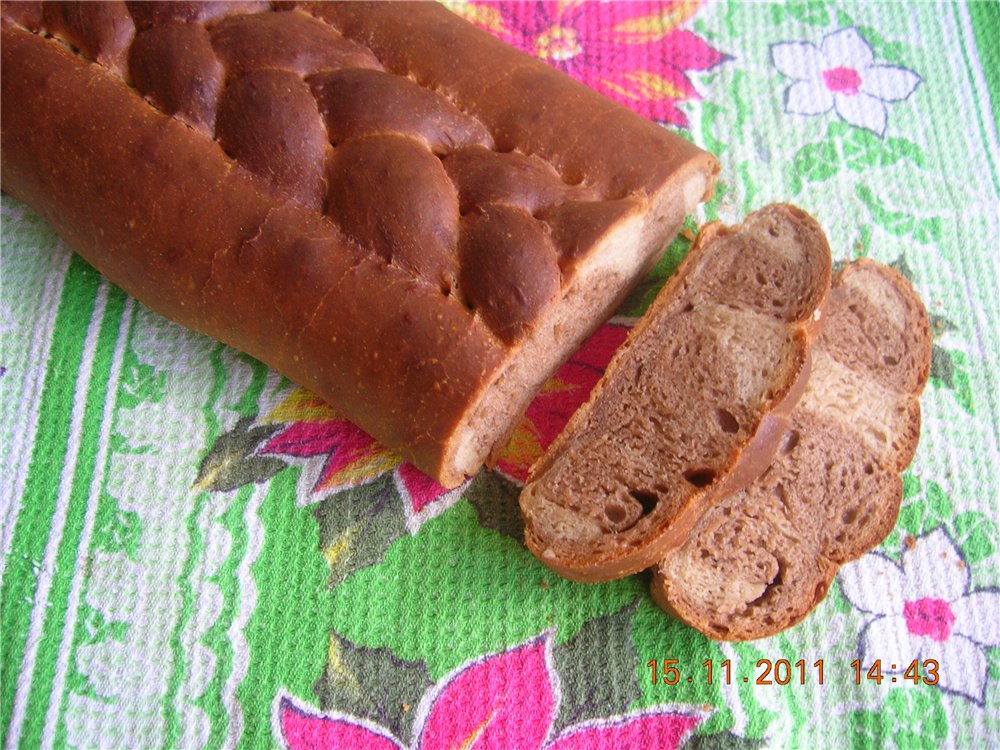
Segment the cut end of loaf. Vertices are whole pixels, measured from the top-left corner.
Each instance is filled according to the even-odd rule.
[[[813,352],[814,368],[805,394],[791,415],[789,428],[769,470],[742,492],[732,495],[703,516],[684,545],[658,564],[652,587],[653,598],[667,611],[711,637],[724,640],[747,640],[771,636],[801,621],[822,600],[840,566],[877,546],[893,530],[903,493],[899,474],[911,460],[919,431],[919,395],[925,383],[930,360],[930,338],[926,312],[910,285],[892,270],[869,261],[858,261],[841,271],[830,294],[827,325]]]
[[[456,485],[498,454],[505,445],[519,417],[548,378],[614,311],[655,262],[679,230],[682,222],[711,192],[717,164],[709,157],[689,164],[678,179],[664,187],[645,211],[638,203],[635,211],[606,233],[576,267],[574,279],[559,303],[554,305],[501,368],[494,381],[483,387],[478,400],[456,431],[452,449],[446,455],[442,481],[447,485]]]
[[[546,564],[564,576],[578,580],[608,580],[650,566],[670,548],[682,544],[694,521],[721,495],[752,478],[743,468],[754,466],[754,475],[766,468],[777,440],[757,441],[757,435],[769,414],[780,408],[787,412],[801,392],[809,339],[815,333],[814,314],[822,305],[830,279],[830,253],[823,233],[811,218],[792,206],[777,205],[753,214],[741,227],[730,229],[714,224],[704,228],[689,255],[611,363],[605,377],[536,467],[521,496],[527,546]]]

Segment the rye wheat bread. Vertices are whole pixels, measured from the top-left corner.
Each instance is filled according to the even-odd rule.
[[[859,261],[845,268],[836,278],[830,295],[825,329],[813,349],[812,373],[804,396],[791,414],[791,426],[769,470],[744,490],[726,498],[700,519],[688,541],[658,564],[652,586],[654,599],[666,610],[712,638],[727,640],[748,640],[772,635],[799,622],[822,600],[839,566],[878,545],[894,527],[902,496],[900,473],[910,463],[916,447],[920,424],[919,396],[928,376],[931,346],[927,314],[909,283],[893,270],[870,261]]]
[[[704,227],[684,262],[615,356],[597,388],[534,468],[520,499],[528,548],[544,563],[563,576],[580,581],[610,580],[647,568],[685,540],[695,522],[718,499],[749,483],[767,468],[785,428],[785,418],[804,390],[809,368],[809,346],[816,333],[831,274],[829,246],[821,229],[811,217],[793,206],[778,203],[754,213],[739,227],[729,229],[716,222]]]
[[[92,3],[0,3],[1,188],[37,210],[67,243],[109,279],[164,316],[244,350],[325,398],[337,411],[447,486],[456,486],[503,446],[518,417],[548,376],[603,322],[656,260],[693,207],[710,193],[719,166],[710,154],[467,23],[437,3],[115,2]]]

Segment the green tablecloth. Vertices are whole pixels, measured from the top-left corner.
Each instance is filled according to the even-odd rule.
[[[611,353],[690,243],[679,238],[649,281],[549,384],[531,408],[498,468],[448,493],[385,451],[318,401],[258,362],[158,317],[99,276],[27,208],[3,196],[0,415],[2,579],[0,708],[7,747],[569,748],[795,746],[983,747],[1000,744],[1000,537],[997,526],[1000,473],[1000,293],[1000,187],[997,114],[1000,103],[1000,7],[994,3],[696,3],[483,4],[454,7],[471,20],[712,150],[724,165],[716,196],[695,218],[731,221],[770,201],[793,201],[819,218],[838,258],[868,256],[894,265],[911,279],[931,313],[935,338],[920,448],[904,478],[905,500],[897,528],[879,549],[843,569],[826,599],[805,623],[777,637],[746,644],[714,644],[656,609],[642,575],[606,585],[579,585],[558,579],[524,550],[515,499],[526,469],[592,387]],[[650,662],[677,659],[678,685],[653,684]],[[902,671],[916,659],[918,681]],[[867,670],[878,658],[883,679]]]

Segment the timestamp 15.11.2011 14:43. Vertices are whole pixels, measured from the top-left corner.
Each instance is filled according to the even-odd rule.
[[[820,659],[808,665],[802,658],[794,662],[786,659],[771,660],[763,659],[758,660],[752,674],[734,674],[731,660],[727,659],[717,663],[710,659],[696,666],[692,674],[683,675],[677,659],[652,659],[645,666],[650,670],[651,684],[676,685],[683,681],[687,683],[702,682],[708,686],[717,681],[727,685],[741,682],[768,685],[806,684],[809,680],[823,686],[826,675],[824,659]],[[850,663],[854,685],[859,685],[866,681],[881,684],[883,680],[891,683],[936,684],[939,678],[939,663],[934,659],[919,660],[915,659],[907,664],[883,664],[882,660],[877,659],[866,668],[859,658]]]

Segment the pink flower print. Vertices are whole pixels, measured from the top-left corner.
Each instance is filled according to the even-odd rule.
[[[548,633],[503,653],[483,658],[462,666],[427,694],[421,706],[424,723],[417,733],[420,750],[449,750],[462,747],[502,748],[542,748],[555,716],[557,697],[554,672],[550,667],[551,638]]]
[[[903,616],[906,621],[907,628],[911,634],[918,636],[927,636],[938,642],[944,642],[950,637],[955,620],[955,616],[948,602],[942,599],[924,597],[918,600],[904,602]]]
[[[295,388],[270,411],[261,422],[285,424],[259,450],[260,454],[296,459],[306,468],[310,491],[320,500],[320,493],[348,488],[371,480],[399,466],[401,460],[360,429],[344,418],[318,396],[303,388]]]
[[[922,80],[916,73],[896,66],[875,64],[874,53],[856,28],[846,28],[827,35],[819,46],[806,42],[788,42],[771,45],[772,63],[780,73],[797,80],[785,92],[785,109],[786,113],[814,116],[835,110],[840,117],[853,126],[865,128],[883,137],[887,122],[887,103],[905,100]]]
[[[851,68],[839,67],[822,71],[825,85],[831,92],[844,94],[850,96],[856,95],[859,91],[861,83],[861,78],[857,71]]]
[[[657,709],[590,722],[567,729],[554,739],[550,737],[560,700],[558,679],[552,664],[552,632],[548,632],[503,652],[471,660],[440,680],[424,697],[418,709],[413,740],[408,745],[375,724],[336,713],[323,714],[302,705],[288,695],[278,695],[275,704],[275,735],[288,750],[459,750],[640,750],[668,750],[680,746],[705,716],[703,709]]]
[[[936,660],[938,664],[939,687],[970,699],[981,705],[984,701],[988,667],[984,648],[1000,646],[1000,590],[969,591],[969,570],[949,536],[940,528],[907,545],[902,554],[900,566],[880,553],[870,553],[841,569],[839,579],[843,593],[853,606],[873,616],[866,624],[860,639],[860,657],[866,668],[878,658],[884,671],[903,672],[913,661]]]
[[[548,746],[547,750],[625,750],[633,748],[678,748],[701,719],[696,716],[653,712],[588,723],[568,730]]]
[[[692,32],[679,27],[701,7],[701,0],[677,0],[667,3],[643,2],[486,2],[454,5],[453,9],[507,42],[553,65],[582,82],[650,119],[685,127],[688,123],[686,115],[676,107],[680,102],[702,98],[687,74],[691,71],[708,71],[729,58]]]
[[[326,494],[363,484],[389,472],[402,499],[407,529],[414,534],[426,520],[439,514],[457,502],[468,483],[450,491],[387,449],[362,430],[341,416],[316,395],[302,388],[296,388],[273,409],[262,422],[287,423],[259,448],[259,454],[278,456],[301,463],[308,494],[298,499],[306,504],[320,501]]]

